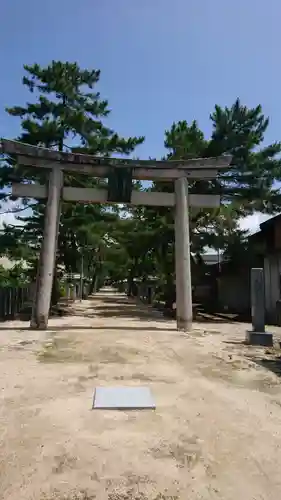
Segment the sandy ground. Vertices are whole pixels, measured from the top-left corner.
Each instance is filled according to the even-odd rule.
[[[0,410],[0,498],[5,500],[78,499],[140,500],[151,499],[226,499],[278,499],[281,494],[281,392],[277,351],[243,346],[247,324],[195,323],[193,333],[187,336],[176,331],[174,321],[163,321],[158,314],[127,300],[124,296],[107,292],[99,293],[93,300],[75,304],[75,316],[51,320],[48,334],[29,330],[25,322],[2,323],[0,331],[1,405]],[[150,385],[157,404],[157,411],[104,411],[91,409],[93,392],[96,385]],[[281,335],[281,330],[275,329],[277,340]]]

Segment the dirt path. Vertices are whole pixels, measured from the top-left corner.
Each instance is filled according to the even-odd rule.
[[[177,333],[174,322],[166,322],[143,307],[128,302],[124,296],[107,292],[75,306],[76,316],[51,320],[47,339],[44,333],[30,331],[26,323],[14,322],[2,324],[0,331],[1,404],[0,409],[0,498],[7,500],[24,500],[93,498],[114,500],[145,499],[226,499],[278,499],[281,493],[281,395],[280,378],[271,370],[279,370],[274,355],[264,349],[248,348],[242,344],[247,324],[196,324],[192,336]],[[150,385],[157,403],[156,411],[121,412],[91,411],[93,390],[96,385],[131,385]]]

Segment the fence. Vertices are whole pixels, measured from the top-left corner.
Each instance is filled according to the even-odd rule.
[[[31,307],[36,289],[35,283],[31,283],[30,285],[19,287],[0,287],[0,321],[11,320],[15,319],[18,314],[28,305]],[[65,283],[65,299],[72,300],[79,299],[81,295],[80,290],[80,283]],[[84,283],[83,290],[83,299],[87,299],[89,292],[90,284]]]
[[[30,297],[30,286],[20,287],[16,288],[8,287],[4,287],[0,288],[0,321],[10,320],[15,319],[16,316],[24,306]]]
[[[78,282],[74,282],[66,281],[64,284],[64,298],[67,300],[74,301],[81,298],[85,299],[89,296],[90,288],[90,284],[85,282],[83,284],[83,290],[81,295],[81,285],[80,281]]]

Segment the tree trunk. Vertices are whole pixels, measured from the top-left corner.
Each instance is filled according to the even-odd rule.
[[[127,280],[127,295],[128,297],[132,297],[134,294],[134,277],[132,272],[130,272],[130,273]]]
[[[166,282],[163,288],[164,288],[164,293],[165,309],[172,309],[173,305],[173,304],[176,300],[176,291],[173,276],[169,275],[166,279]]]
[[[56,306],[57,306],[60,298],[60,290],[58,274],[57,270],[57,266],[55,266],[54,273],[53,283],[52,286],[51,305],[51,307]]]
[[[89,290],[89,295],[93,294],[91,293],[96,293],[97,289],[97,274],[95,273],[92,277]]]

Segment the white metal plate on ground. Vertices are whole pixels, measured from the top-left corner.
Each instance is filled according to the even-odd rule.
[[[150,389],[147,387],[96,387],[93,400],[93,409],[114,409],[122,410],[135,409],[155,409],[155,404]]]

